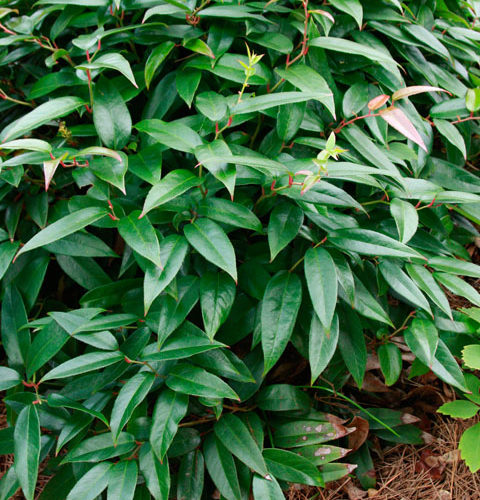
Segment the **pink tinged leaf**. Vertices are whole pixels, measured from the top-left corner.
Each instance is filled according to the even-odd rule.
[[[311,13],[315,13],[327,18],[333,23],[335,23],[335,20],[333,16],[328,12],[323,10],[317,9],[315,10],[308,11]]]
[[[436,91],[441,92],[445,92],[452,96],[451,93],[444,89],[437,87],[430,86],[424,85],[419,86],[411,86],[400,89],[395,92],[392,96],[392,100],[394,101],[414,95],[426,92],[432,92]]]
[[[379,112],[380,116],[390,125],[403,135],[417,144],[423,149],[428,152],[423,140],[415,127],[410,120],[401,109],[392,106]]]
[[[369,101],[368,106],[367,104],[369,111],[374,111],[386,104],[390,97],[391,96],[384,94],[382,94],[378,96]]]
[[[301,170],[297,171],[294,175],[312,175],[313,173],[312,171],[308,170]]]
[[[54,159],[46,161],[44,161],[43,166],[44,175],[45,183],[45,191],[47,191],[49,187],[51,181],[58,166],[60,162],[61,158],[54,158]]]

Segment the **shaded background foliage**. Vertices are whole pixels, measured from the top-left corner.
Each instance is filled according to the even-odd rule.
[[[372,391],[371,367],[383,376],[382,387],[394,385],[408,364],[411,378],[430,372],[457,390],[461,398],[440,408],[446,414],[467,419],[477,413],[480,359],[478,339],[480,296],[469,280],[480,275],[465,246],[478,238],[480,180],[477,175],[479,90],[479,2],[330,0],[328,4],[277,2],[228,3],[134,0],[49,0],[37,2],[6,2],[0,9],[1,209],[4,213],[0,247],[2,287],[1,333],[6,362],[0,373],[9,426],[1,431],[1,453],[15,453],[15,463],[0,481],[0,498],[9,498],[20,486],[27,499],[33,498],[39,464],[45,460],[52,477],[42,498],[94,499],[105,491],[107,498],[242,498],[279,499],[289,482],[321,486],[355,470],[364,488],[375,486],[367,433],[390,442],[422,442],[413,418],[386,408],[363,408],[348,395],[347,381]],[[480,431],[478,423],[463,434],[461,452],[473,471],[480,467],[475,447]],[[444,290],[467,299],[468,307],[452,311]],[[333,405],[332,394],[346,403]]]

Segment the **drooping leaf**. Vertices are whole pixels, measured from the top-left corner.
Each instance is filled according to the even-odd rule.
[[[31,404],[24,407],[18,416],[14,432],[14,465],[15,471],[18,481],[27,500],[33,500],[35,492],[36,483],[40,458],[40,423],[38,413],[36,407]]]
[[[130,137],[132,123],[129,111],[120,94],[113,84],[107,78],[101,78],[94,87],[93,118],[95,127],[99,136],[106,147],[120,150],[126,145]]]
[[[204,258],[229,274],[236,283],[237,277],[236,259],[234,249],[230,241],[221,226],[209,219],[203,218],[184,226],[184,234],[188,241]]]
[[[202,315],[206,334],[212,339],[217,331],[227,318],[233,304],[236,292],[235,284],[227,275],[220,273],[205,273],[202,277],[200,283],[200,302],[202,311]]]
[[[154,48],[150,54],[146,62],[145,67],[145,82],[148,89],[156,71],[167,57],[172,50],[175,45],[173,41],[165,41]]]
[[[380,117],[382,118],[390,125],[410,140],[417,144],[424,150],[428,152],[427,148],[421,136],[411,121],[404,112],[400,108],[393,106],[379,111]]]
[[[124,75],[135,87],[138,87],[129,62],[124,56],[119,53],[108,53],[110,54],[105,54],[98,57],[93,61],[78,66],[79,69],[99,70],[108,69],[112,69],[117,71]]]
[[[107,486],[109,482],[110,472],[112,464],[107,462],[103,462],[96,465],[80,478],[68,495],[66,500],[93,500],[98,497]]]
[[[123,460],[111,467],[108,473],[108,479],[107,500],[121,499],[130,500],[134,498],[137,483],[138,469],[136,461]]]
[[[302,290],[301,283],[297,275],[285,271],[281,271],[274,276],[268,283],[262,303],[261,316],[262,347],[265,359],[264,374],[268,373],[278,360],[285,349],[292,333],[301,302],[302,294]]]
[[[155,380],[154,374],[150,372],[142,372],[132,377],[121,389],[115,401],[112,411],[110,421],[110,426],[114,437],[114,441],[116,441],[120,433],[129,420],[135,409],[146,397]]]
[[[179,392],[175,392],[169,389],[164,389],[156,401],[152,418],[152,424],[150,432],[150,442],[153,452],[160,462],[163,462],[165,456],[177,431],[179,423],[186,413],[188,405],[188,396]]]
[[[232,414],[225,414],[214,426],[215,437],[234,455],[241,461],[258,473],[265,477],[268,473],[267,467],[257,444],[246,426],[239,417]]]
[[[339,336],[339,325],[338,316],[334,316],[331,326],[328,331],[324,328],[317,315],[313,313],[310,325],[309,334],[308,354],[311,373],[311,380],[312,384],[325,369],[332,358],[336,350]]]
[[[390,210],[395,220],[401,243],[407,243],[415,234],[417,230],[419,221],[418,214],[414,206],[407,202],[398,198],[394,198],[390,204]]]
[[[120,234],[127,244],[134,250],[157,266],[163,269],[163,265],[161,261],[160,247],[157,235],[154,228],[151,224],[147,217],[140,217],[140,211],[134,211],[127,217],[123,217],[118,223],[118,229]]]
[[[295,204],[289,203],[281,203],[276,206],[270,215],[267,233],[271,256],[271,260],[274,260],[278,253],[286,247],[296,236],[303,222],[304,215],[302,209]]]
[[[318,247],[307,250],[305,257],[305,275],[311,300],[316,313],[327,333],[329,334],[337,301],[337,276],[335,264],[329,253],[323,248]]]

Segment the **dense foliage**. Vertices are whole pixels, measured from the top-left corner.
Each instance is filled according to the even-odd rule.
[[[353,383],[359,391],[373,369],[391,387],[407,368],[412,378],[430,371],[464,396],[440,411],[467,419],[478,411],[480,381],[472,371],[480,368],[480,296],[469,280],[480,276],[465,247],[479,237],[475,224],[480,223],[480,179],[475,162],[479,155],[480,59],[479,1],[431,0],[359,0],[239,2],[204,0],[42,0],[38,2],[0,1],[0,142],[0,194],[3,225],[0,230],[1,338],[5,361],[0,374],[9,427],[0,430],[0,453],[15,453],[15,463],[0,481],[0,498],[7,499],[20,487],[28,500],[33,499],[39,464],[52,478],[41,498],[95,499],[105,490],[107,499],[194,499],[207,498],[278,500],[290,482],[320,486],[355,470],[364,488],[376,485],[364,426],[383,440],[419,442],[421,433],[404,414],[383,408],[362,408],[351,397]],[[461,442],[463,456],[474,471],[480,468],[479,423],[467,431]],[[477,306],[451,311],[446,291]],[[346,442],[355,425],[345,423],[357,414],[365,437]]]

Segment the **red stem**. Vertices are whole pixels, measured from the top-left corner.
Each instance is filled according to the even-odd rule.
[[[380,116],[380,113],[372,113],[370,110],[369,113],[365,115],[359,116],[356,117],[346,122],[342,123],[334,130],[335,134],[338,134],[344,127],[349,125],[359,120],[364,119],[369,117],[373,117]]]

